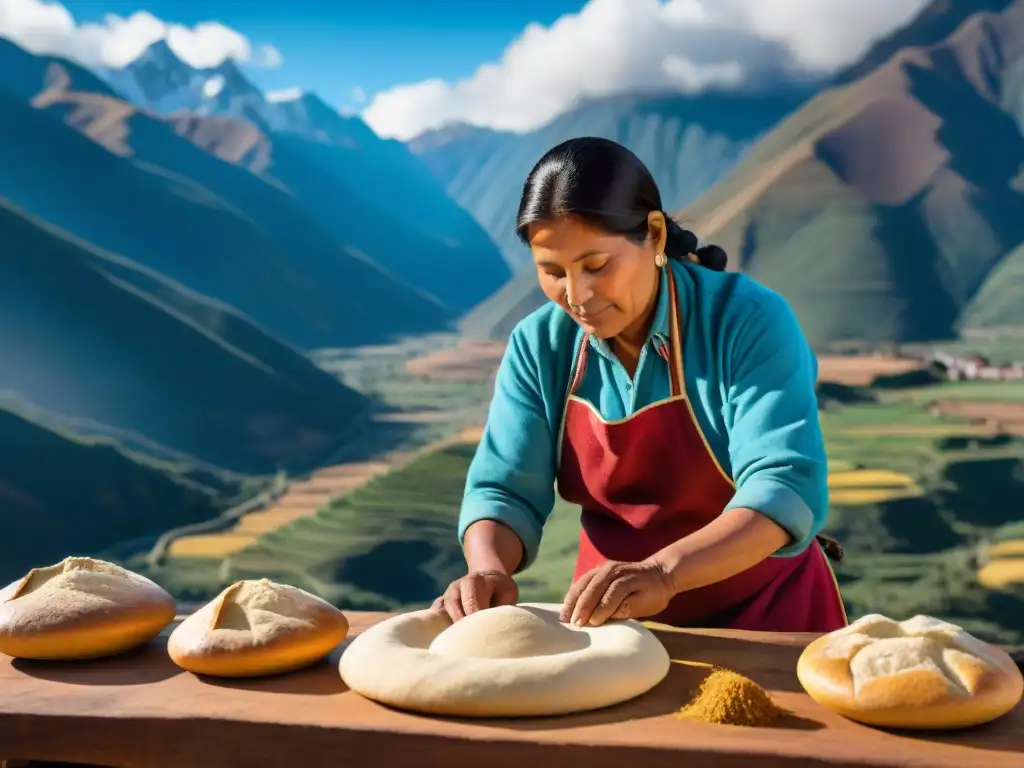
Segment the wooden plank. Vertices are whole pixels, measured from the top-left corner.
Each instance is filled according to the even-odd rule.
[[[794,672],[798,653],[813,636],[720,631],[658,629],[658,633],[676,662],[668,678],[653,691],[633,702],[587,714],[556,718],[476,721],[417,716],[384,708],[347,690],[336,670],[340,647],[329,660],[296,674],[254,681],[205,680],[179,670],[168,659],[162,639],[135,653],[102,661],[58,664],[0,659],[0,758],[77,761],[128,768],[176,768],[183,765],[222,766],[421,765],[558,766],[705,766],[925,766],[940,768],[1020,766],[1024,747],[1024,706],[990,725],[968,731],[933,734],[895,734],[854,724],[816,705],[801,691]],[[707,670],[686,661],[727,666],[756,680],[796,716],[785,728],[753,729],[685,722],[672,717]],[[348,612],[354,635],[385,615]]]

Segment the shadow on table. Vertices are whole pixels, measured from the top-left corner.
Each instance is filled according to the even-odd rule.
[[[160,640],[155,640],[141,648],[111,657],[77,661],[46,661],[23,659],[12,659],[11,666],[21,673],[38,679],[70,685],[111,686],[145,685],[166,680],[183,673],[168,657],[164,643]]]
[[[341,647],[322,660],[300,670],[262,678],[220,678],[196,675],[181,669],[168,656],[164,638],[159,638],[139,649],[112,657],[79,661],[42,661],[22,659],[11,659],[11,667],[24,674],[38,679],[70,685],[113,686],[145,685],[163,681],[179,675],[190,675],[203,684],[222,688],[290,694],[311,695],[333,695],[345,693],[349,690],[342,680],[337,668]]]
[[[501,718],[464,718],[430,717],[436,719],[520,731],[548,731],[587,727],[648,719],[671,715],[690,703],[697,694],[702,682],[711,671],[709,665],[674,662],[666,679],[649,692],[631,701],[597,710],[583,713],[553,717]],[[782,719],[773,725],[773,729],[812,731],[822,729],[824,725],[816,721],[787,713]]]
[[[338,671],[336,654],[332,653],[329,657],[303,669],[267,677],[251,678],[220,678],[204,676],[196,676],[203,684],[222,688],[279,694],[320,695],[326,696],[347,693],[349,689],[342,680]]]
[[[790,693],[805,693],[796,675],[797,662],[804,646],[788,642],[789,636],[781,633],[777,642],[766,639],[741,638],[714,634],[703,634],[680,629],[669,632],[654,629],[654,633],[663,643],[674,661],[681,663],[703,664],[732,670],[751,679],[767,690]],[[763,633],[762,638],[771,638],[770,633]]]
[[[876,729],[893,737],[902,739],[1005,752],[1024,753],[1024,702],[1013,711],[1003,717],[984,725],[958,730],[945,731]],[[1024,766],[1024,756],[1020,763]]]

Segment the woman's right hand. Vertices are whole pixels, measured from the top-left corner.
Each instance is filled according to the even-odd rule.
[[[488,608],[504,605],[515,605],[518,600],[518,587],[512,577],[502,571],[494,570],[473,571],[449,584],[444,594],[435,600],[432,608],[447,613],[451,620],[455,622],[474,612]]]

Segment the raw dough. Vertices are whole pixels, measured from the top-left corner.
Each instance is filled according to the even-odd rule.
[[[340,610],[318,597],[298,588],[261,579],[236,582],[221,592],[219,596],[182,622],[171,634],[168,641],[168,654],[177,665],[196,674],[224,677],[247,677],[277,674],[304,667],[327,656],[344,638],[348,630],[348,621]]]
[[[342,655],[339,668],[343,680],[356,693],[393,707],[440,715],[492,717],[554,715],[602,708],[640,696],[660,683],[668,674],[671,659],[663,645],[652,632],[636,621],[612,621],[598,627],[575,627],[558,621],[560,604],[526,604],[491,608],[474,613],[454,624],[442,613],[429,609],[396,616],[381,622],[356,637]]]
[[[873,613],[810,643],[801,655],[797,668],[798,679],[812,699],[852,720],[882,727],[922,729],[950,729],[977,725],[998,718],[1015,707],[1024,693],[1024,678],[1012,659],[1003,650],[977,639],[959,627],[928,616],[917,616],[901,622]]]
[[[85,659],[114,655],[148,643],[174,620],[175,602],[171,595],[149,579],[109,562],[83,557],[69,557],[55,565],[31,570],[26,576],[0,590],[0,652],[14,657],[30,659]]]

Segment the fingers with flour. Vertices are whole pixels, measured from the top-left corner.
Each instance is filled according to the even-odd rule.
[[[610,562],[601,565],[580,577],[572,586],[566,596],[561,614],[564,620],[579,626],[587,625],[593,612],[613,580],[618,563]]]
[[[444,595],[435,601],[434,608],[446,612],[454,623],[475,612],[499,605],[515,605],[518,601],[518,588],[515,582],[509,575],[499,571],[476,571],[452,582],[445,591]]]
[[[639,563],[621,562],[607,562],[585,574],[571,587],[565,599],[560,616],[562,621],[569,621],[578,626],[598,626],[612,619],[641,619],[656,615],[665,609],[674,594],[664,571],[657,563],[645,561]]]
[[[451,582],[441,599],[445,611],[453,622],[458,621],[465,616],[462,606],[461,589],[461,585],[462,579]]]
[[[599,569],[592,569],[581,576],[571,585],[563,601],[563,604],[559,616],[560,621],[571,624],[579,597],[587,586],[592,581]]]
[[[633,618],[631,608],[631,597],[637,590],[636,580],[627,575],[615,575],[603,594],[598,596],[596,605],[585,623],[594,626],[599,626],[610,619],[626,619]]]
[[[490,607],[493,590],[492,582],[482,574],[475,573],[469,575],[461,582],[460,593],[461,605],[463,614],[467,616],[479,610]]]

